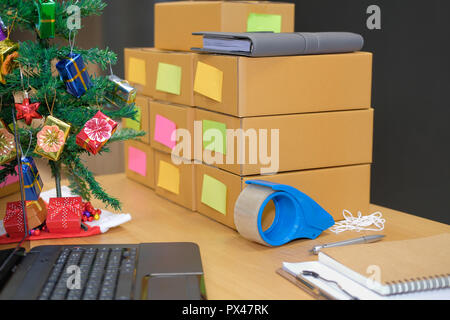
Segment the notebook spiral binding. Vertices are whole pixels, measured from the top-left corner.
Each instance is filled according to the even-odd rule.
[[[425,291],[430,290],[441,289],[450,287],[450,274],[445,275],[440,275],[424,278],[420,278],[401,281],[394,281],[386,283],[389,288],[389,295],[403,294],[404,293]]]

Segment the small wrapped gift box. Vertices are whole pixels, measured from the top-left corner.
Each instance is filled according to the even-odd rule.
[[[116,107],[120,107],[121,102],[123,104],[129,105],[135,102],[137,90],[128,83],[128,81],[122,79],[114,75],[110,75],[108,78],[114,85],[114,90],[106,95],[105,98],[110,104]]]
[[[38,200],[43,187],[43,183],[36,166],[34,161],[32,157],[26,157],[22,159],[22,165],[23,179],[25,194],[25,199],[28,201],[34,201]]]
[[[66,88],[68,92],[78,98],[80,97],[92,86],[91,81],[82,57],[80,54],[71,53],[66,57],[58,62],[56,66],[61,78],[66,84]]]
[[[3,122],[0,122],[0,165],[3,164],[7,163],[11,161],[16,158],[16,151],[15,144],[14,135],[10,133],[6,127],[5,127]]]
[[[62,197],[60,198],[50,198],[47,213],[46,225],[50,233],[66,233],[79,232],[81,228],[82,209],[83,209],[81,197]]]
[[[8,202],[6,208],[6,213],[4,217],[3,222],[5,230],[10,237],[23,237],[25,232],[24,223],[22,205],[21,201],[17,201],[15,202]],[[36,201],[26,201],[27,229],[30,230],[39,226],[45,221],[47,214],[47,207],[45,202],[40,198]]]
[[[76,143],[93,154],[98,153],[105,144],[111,137],[117,128],[117,122],[108,117],[99,110],[91,120],[87,121],[82,130],[77,134],[76,139]]]
[[[19,44],[16,43],[8,39],[4,39],[6,40],[0,41],[0,82],[4,84],[6,83],[5,76],[10,73],[13,68],[17,66],[17,64],[15,60],[18,56]]]
[[[48,116],[45,121],[43,127],[40,132],[37,133],[37,140],[36,147],[34,151],[37,154],[54,161],[57,161],[61,155],[68,135],[70,131],[70,125],[52,116]]]
[[[55,23],[56,5],[54,1],[50,0],[37,0],[35,4],[38,10],[38,22],[36,27],[39,32],[39,37],[42,39],[55,38]]]

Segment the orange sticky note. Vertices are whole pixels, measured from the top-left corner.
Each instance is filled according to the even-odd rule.
[[[174,193],[178,195],[179,194],[180,176],[179,168],[174,165],[164,161],[160,160],[159,165],[159,169],[157,186],[167,190]]]
[[[146,84],[146,64],[144,60],[133,57],[130,57],[129,61],[128,70],[128,80],[133,83],[137,83],[145,86]]]
[[[220,70],[210,65],[198,61],[195,77],[194,84],[194,91],[195,91],[207,97],[219,102],[222,102],[223,71]]]

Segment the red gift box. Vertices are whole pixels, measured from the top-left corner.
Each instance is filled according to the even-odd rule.
[[[46,224],[48,229],[50,233],[64,233],[79,232],[81,228],[82,205],[82,201],[81,197],[63,197],[59,198],[50,198],[48,207],[47,212],[47,217]]]
[[[24,225],[21,200],[14,202],[8,202],[6,208],[6,213],[3,220],[4,228],[7,233],[11,238],[22,237],[24,236]],[[36,201],[26,201],[27,225],[27,229],[30,230],[39,226],[45,221],[47,212],[46,203],[40,198]]]
[[[91,120],[87,121],[82,130],[77,134],[76,139],[76,143],[93,154],[99,152],[104,145],[111,137],[117,128],[117,122],[108,117],[99,110],[97,113]]]

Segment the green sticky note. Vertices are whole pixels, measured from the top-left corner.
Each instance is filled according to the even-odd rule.
[[[226,216],[227,186],[220,181],[208,175],[204,174],[203,177],[202,191],[201,198],[201,202],[216,210]]]
[[[227,138],[226,134],[227,126],[223,123],[210,120],[202,120],[203,140],[203,148],[206,150],[210,150],[215,152],[219,152],[226,155],[227,143]]]
[[[247,24],[247,32],[251,32],[270,31],[277,33],[281,33],[282,15],[268,14],[250,13],[248,17]]]
[[[181,85],[182,67],[174,65],[160,62],[158,65],[156,85],[156,90],[166,92],[173,94],[180,95],[181,91]]]
[[[127,128],[131,128],[137,131],[140,131],[141,129],[141,111],[140,107],[136,105],[137,112],[136,115],[136,120],[131,119],[127,118],[125,120],[125,125]]]

